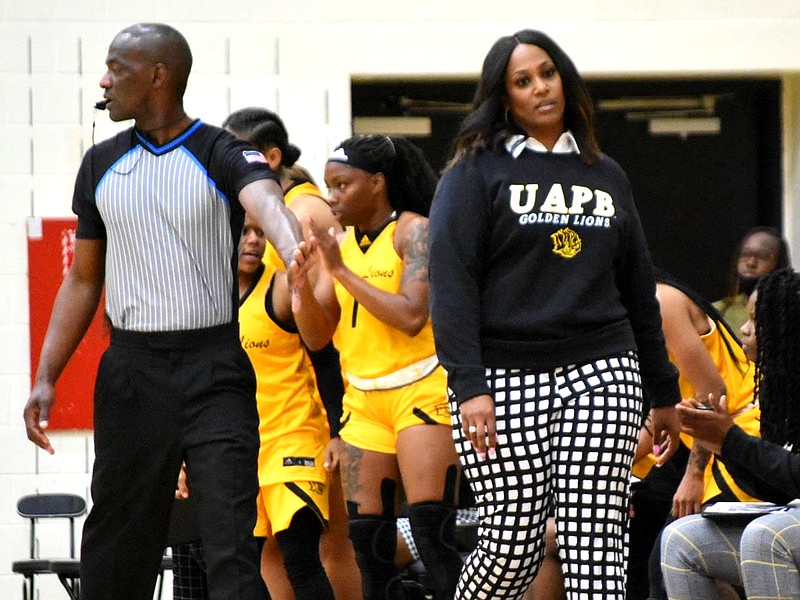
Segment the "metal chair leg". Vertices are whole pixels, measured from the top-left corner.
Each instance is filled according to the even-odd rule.
[[[62,575],[58,575],[59,580],[61,581],[62,585],[67,592],[71,600],[79,600],[80,592],[80,580],[76,578],[67,577]]]

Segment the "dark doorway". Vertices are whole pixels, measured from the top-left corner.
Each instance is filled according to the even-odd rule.
[[[423,136],[407,135],[407,137],[421,148],[436,172],[440,172],[445,165],[451,153],[451,143],[457,132],[459,125],[470,105],[476,84],[474,80],[465,81],[431,82],[386,81],[363,83],[354,83],[351,87],[351,98],[354,121],[361,117],[421,117],[430,119],[431,135]]]
[[[756,225],[782,226],[780,83],[777,79],[744,80],[740,79],[641,79],[592,81],[587,82],[596,106],[596,123],[602,149],[628,172],[655,263],[682,279],[711,301],[725,295],[732,257],[744,232]],[[352,86],[353,117],[421,116],[429,118],[430,135],[409,138],[421,147],[435,169],[442,169],[450,154],[451,142],[474,94],[475,81],[383,81],[355,82]],[[680,123],[717,125],[718,130],[699,133],[672,127]],[[668,130],[661,133],[651,123],[655,119]]]

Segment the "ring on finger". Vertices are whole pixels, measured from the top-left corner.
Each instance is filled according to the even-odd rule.
[[[477,433],[478,429],[476,425],[470,425],[468,428],[468,433],[472,434]]]

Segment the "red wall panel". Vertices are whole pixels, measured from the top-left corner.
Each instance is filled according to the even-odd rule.
[[[41,229],[37,219],[29,229],[28,247],[31,369],[32,383],[38,366],[39,356],[57,292],[72,262],[74,247],[76,222],[75,218],[59,219],[41,219]],[[100,357],[109,344],[109,333],[104,314],[104,299],[102,299],[89,329],[67,365],[56,386],[56,402],[51,412],[49,430],[59,430],[92,429],[93,392],[97,368]]]

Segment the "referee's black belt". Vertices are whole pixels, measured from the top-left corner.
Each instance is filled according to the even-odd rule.
[[[212,346],[222,343],[239,343],[239,327],[237,321],[205,328],[186,330],[151,332],[134,331],[112,328],[111,335],[111,344],[124,347],[160,350],[194,349]]]

